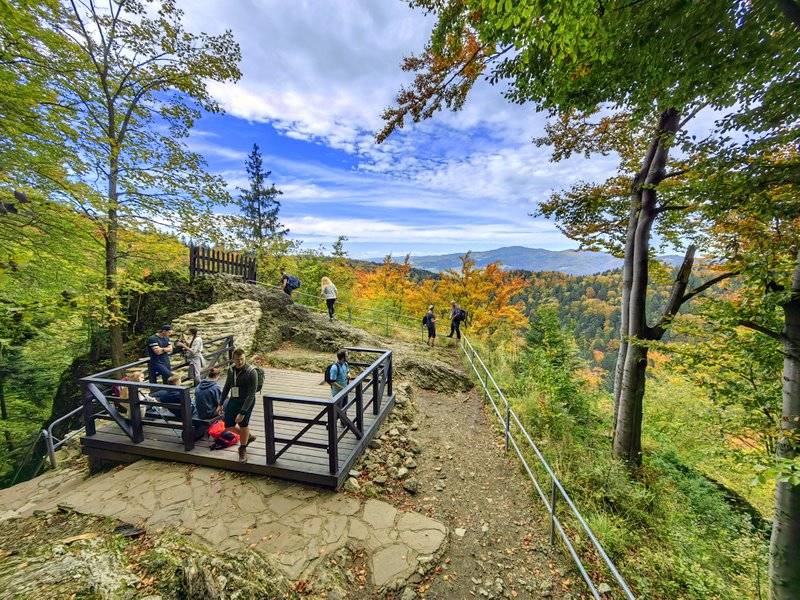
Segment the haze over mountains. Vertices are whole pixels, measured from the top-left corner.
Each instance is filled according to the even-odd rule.
[[[606,253],[598,252],[569,250],[557,251],[519,246],[511,246],[485,251],[473,252],[472,256],[479,268],[500,261],[505,269],[517,269],[535,272],[544,271],[557,271],[575,275],[589,275],[622,267],[622,260]],[[460,268],[462,252],[442,255],[411,256],[410,261],[412,266],[435,272]],[[680,263],[681,257],[670,256],[659,257],[670,264]]]

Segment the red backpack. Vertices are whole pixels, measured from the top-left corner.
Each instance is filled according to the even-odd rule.
[[[238,444],[240,440],[239,434],[233,431],[226,430],[223,420],[217,420],[209,426],[208,431],[209,436],[214,439],[210,449],[213,450],[226,448]]]
[[[208,435],[212,438],[216,439],[225,431],[225,427],[224,423],[221,419],[217,419],[211,424],[208,429]]]

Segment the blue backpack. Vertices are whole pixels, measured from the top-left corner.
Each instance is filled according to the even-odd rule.
[[[298,289],[301,285],[300,280],[296,276],[290,275],[287,277],[286,288],[291,291]]]

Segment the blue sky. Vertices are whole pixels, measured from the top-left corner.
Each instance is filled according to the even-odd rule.
[[[226,115],[209,115],[200,120],[189,145],[207,158],[211,172],[222,174],[233,188],[245,185],[244,160],[253,143],[259,143],[275,184],[283,190],[282,221],[307,248],[328,247],[339,234],[349,237],[346,247],[354,257],[374,258],[388,254],[432,254],[490,249],[509,244],[556,249],[575,248],[550,222],[528,216],[538,201],[578,180],[599,180],[615,171],[614,158],[574,159],[557,164],[550,163],[548,149],[535,147],[530,140],[543,132],[545,118],[530,106],[512,106],[501,97],[502,89],[480,84],[460,113],[444,113],[427,122],[407,128],[380,146],[372,138],[381,125],[380,113],[408,77],[399,67],[403,55],[421,50],[431,29],[431,19],[398,0],[327,1],[232,0],[185,0],[186,24],[191,30],[215,33],[230,27],[243,49],[242,78],[236,85],[211,85],[212,92],[226,110]]]

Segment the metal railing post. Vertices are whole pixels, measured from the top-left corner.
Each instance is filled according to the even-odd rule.
[[[552,482],[550,507],[551,519],[550,540],[550,544],[554,546],[555,540],[556,528],[555,524],[556,518],[557,487],[556,488],[555,478]]]
[[[505,449],[507,453],[509,451],[510,435],[510,405],[506,399],[505,425]]]
[[[328,445],[329,463],[329,469],[331,473],[335,475],[338,471],[338,444],[337,423],[338,419],[336,411],[336,403],[329,403],[327,411]]]
[[[265,395],[262,396],[264,408],[265,422],[265,427],[266,461],[268,465],[274,464],[276,460],[275,455],[275,438],[274,413],[273,400],[269,397]]]
[[[53,443],[52,437],[46,429],[43,429],[41,433],[44,439],[48,453],[49,460],[53,469],[57,468],[57,461],[54,448]]]

